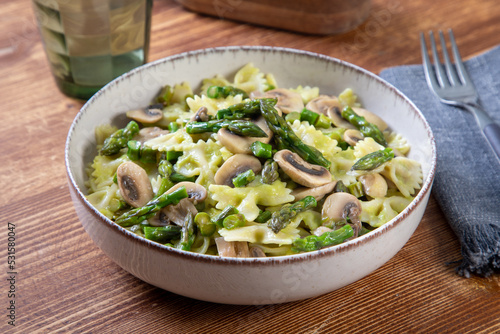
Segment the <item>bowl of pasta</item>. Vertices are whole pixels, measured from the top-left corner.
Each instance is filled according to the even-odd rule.
[[[65,152],[70,192],[77,213],[85,230],[98,247],[122,268],[145,282],[180,295],[212,302],[232,304],[268,304],[288,302],[322,295],[361,279],[386,263],[405,245],[419,224],[427,204],[435,172],[436,152],[432,131],[419,110],[399,91],[375,75],[359,67],[331,57],[293,49],[251,46],[199,50],[172,56],[142,66],[114,80],[97,93],[81,108],[68,133]]]

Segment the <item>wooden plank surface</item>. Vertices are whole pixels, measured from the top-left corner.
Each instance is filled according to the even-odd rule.
[[[58,91],[50,74],[29,0],[0,0],[0,112],[2,123],[0,154],[0,210],[2,257],[0,304],[0,332],[5,333],[274,333],[282,332],[331,333],[500,333],[500,279],[498,274],[488,278],[463,279],[455,274],[452,262],[460,259],[460,246],[433,197],[417,230],[405,247],[388,263],[367,277],[346,287],[317,298],[280,305],[256,306],[227,306],[192,300],[158,289],[135,278],[116,265],[99,250],[85,233],[74,211],[68,191],[64,162],[64,146],[68,128],[83,102],[65,97]],[[376,73],[389,66],[421,63],[417,32],[453,28],[463,56],[470,57],[500,44],[500,7],[497,0],[414,0],[374,0],[371,15],[365,23],[351,32],[334,36],[314,36],[266,28],[197,14],[186,10],[173,0],[154,1],[150,61],[177,53],[201,48],[231,45],[269,45],[296,48],[338,57]],[[8,222],[15,224],[16,240],[15,327],[8,325],[9,289],[7,260]],[[237,9],[238,1],[221,1]]]

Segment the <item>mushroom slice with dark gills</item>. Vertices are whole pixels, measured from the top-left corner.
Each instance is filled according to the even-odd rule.
[[[354,129],[355,127],[347,121],[341,117],[342,106],[338,98],[325,95],[321,95],[309,101],[305,107],[307,109],[315,112],[329,117],[335,126],[345,128],[350,128]]]
[[[235,154],[225,161],[216,173],[214,177],[215,183],[219,185],[226,185],[230,187],[234,187],[232,180],[238,175],[252,169],[255,174],[257,174],[261,171],[262,167],[259,159],[254,156],[249,155],[245,154]]]
[[[332,177],[329,171],[324,167],[308,163],[297,154],[285,149],[279,151],[274,155],[273,159],[277,162],[279,166],[293,181],[306,187],[312,188],[324,185],[332,181]]]
[[[275,106],[275,108],[279,109],[282,113],[287,114],[294,111],[301,112],[304,108],[304,104],[302,98],[300,94],[287,89],[279,88],[265,92],[264,97],[269,98],[277,98],[277,103]]]
[[[332,97],[325,95],[321,95],[311,100],[306,104],[305,108],[309,110],[313,111],[319,114],[322,114],[326,116],[327,114],[328,109],[335,107],[342,109],[342,107],[339,101],[336,97]]]
[[[344,141],[348,143],[349,145],[354,147],[358,142],[364,139],[364,137],[362,133],[358,130],[352,129],[348,129],[344,132],[343,137]]]
[[[117,170],[117,180],[121,195],[128,204],[134,207],[142,207],[153,198],[153,193],[152,186],[146,171],[141,167],[133,162],[128,161],[121,163]]]
[[[312,196],[318,201],[322,199],[325,196],[333,191],[337,182],[333,181],[314,188],[302,187],[295,188],[291,193],[295,198],[296,201],[304,198],[308,196]]]
[[[225,128],[221,128],[217,133],[217,138],[221,144],[225,147],[231,152],[235,154],[241,153],[244,154],[250,154],[251,152],[250,146],[256,141],[260,141],[267,144],[271,141],[272,136],[272,132],[269,128],[264,118],[261,116],[252,122],[261,128],[267,135],[267,137],[250,137],[240,136],[236,134]]]
[[[206,122],[209,120],[208,109],[204,106],[203,106],[198,109],[198,111],[191,117],[190,121],[193,122]]]
[[[137,121],[144,124],[149,124],[157,122],[163,118],[163,110],[162,112],[163,104],[154,104],[144,108],[129,111],[126,113],[127,117],[128,117]]]
[[[322,213],[323,218],[331,219],[335,222],[340,222],[349,218],[354,233],[353,238],[357,237],[361,228],[361,222],[359,218],[362,210],[361,203],[356,197],[348,193],[338,192],[339,193],[334,193],[327,197],[323,205]]]
[[[192,202],[189,198],[184,198],[176,205],[169,205],[163,208],[158,212],[153,217],[148,220],[149,224],[153,226],[165,226],[174,224],[179,226],[183,226],[185,220],[187,215],[191,213],[194,217],[198,212],[198,211]]]
[[[184,181],[176,184],[170,188],[166,193],[170,193],[174,191],[183,186],[184,186],[188,194],[188,199],[196,205],[196,204],[201,202],[205,200],[207,196],[207,190],[202,185],[192,182]]]
[[[187,198],[183,199],[176,205],[171,205],[162,209],[152,218],[148,220],[151,226],[164,226],[174,224],[182,226],[188,213],[194,216],[199,212],[194,205],[206,199],[207,195],[207,191],[202,185],[192,182],[184,181],[176,184],[166,191],[167,194],[173,192],[179,188],[184,186],[188,194]]]

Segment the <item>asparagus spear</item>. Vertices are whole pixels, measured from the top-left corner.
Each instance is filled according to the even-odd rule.
[[[157,194],[157,196],[160,196],[173,186],[174,184],[170,178],[170,177],[173,172],[173,167],[171,163],[167,160],[161,160],[159,164],[158,165],[158,171],[162,178]]]
[[[285,205],[279,210],[274,212],[271,218],[268,222],[268,226],[272,229],[275,234],[287,226],[291,219],[295,217],[299,213],[315,207],[317,206],[317,202],[313,196],[308,196],[290,205]]]
[[[186,132],[190,134],[196,134],[208,132],[216,132],[222,128],[226,128],[232,132],[238,135],[252,137],[267,137],[267,134],[257,125],[249,121],[243,120],[213,120],[205,122],[190,122],[186,124]]]
[[[342,113],[342,117],[348,121],[352,124],[366,137],[371,137],[378,143],[384,146],[387,146],[387,143],[383,134],[381,130],[374,124],[369,122],[362,116],[358,115],[348,106],[343,109]]]
[[[359,181],[356,182],[351,184],[347,186],[348,192],[357,198],[359,198],[365,195],[362,183]]]
[[[384,163],[394,158],[394,151],[390,148],[386,148],[386,149],[373,152],[366,155],[360,158],[351,168],[351,170],[372,170],[378,167]]]
[[[173,95],[173,88],[169,85],[167,85],[163,87],[160,93],[157,98],[157,102],[163,104],[163,106],[165,106],[169,105]]]
[[[164,207],[171,204],[178,204],[181,199],[189,197],[185,187],[182,186],[170,193],[165,193],[160,196],[155,198],[148,202],[145,206],[138,208],[133,209],[125,213],[118,217],[115,221],[119,226],[128,227],[137,224],[145,220],[150,218],[157,212]]]
[[[347,186],[346,187],[342,180],[338,180],[334,188],[334,192],[344,192],[349,193],[349,190]]]
[[[127,155],[130,160],[135,161],[139,160],[140,158],[141,143],[139,141],[133,140],[131,140],[127,142],[128,151],[127,149]]]
[[[278,165],[275,161],[271,160],[267,160],[264,164],[261,174],[262,178],[262,182],[266,184],[271,184],[275,182],[279,177],[278,169]]]
[[[346,225],[337,230],[326,232],[319,236],[312,235],[294,240],[292,247],[292,252],[307,252],[317,250],[326,247],[342,243],[347,239],[353,236],[353,230],[350,225]]]
[[[243,214],[234,214],[227,216],[223,221],[223,227],[229,230],[239,227],[245,226],[246,222],[246,220]]]
[[[272,212],[268,210],[264,210],[266,211],[261,211],[257,217],[254,221],[261,224],[266,223],[272,216]]]
[[[216,227],[215,223],[212,222],[208,213],[204,212],[198,212],[194,218],[194,222],[197,226],[199,231],[202,236],[208,237],[212,236],[215,232],[216,231]]]
[[[250,169],[245,172],[239,174],[235,177],[232,180],[233,185],[236,187],[243,187],[254,180],[255,179],[255,175],[252,169]]]
[[[233,96],[241,94],[242,95],[242,99],[246,99],[248,98],[248,94],[243,90],[232,86],[210,86],[207,90],[207,96],[210,98],[225,98],[229,96]]]
[[[326,159],[319,150],[302,142],[293,131],[287,121],[283,117],[279,115],[274,106],[276,103],[276,99],[268,99],[260,99],[261,107],[261,111],[269,127],[274,134],[274,138],[279,149],[288,149],[296,153],[309,163],[319,165],[325,167],[329,167],[332,163]]]
[[[108,156],[116,154],[123,148],[127,146],[128,141],[132,139],[133,136],[139,132],[139,125],[134,121],[130,121],[125,128],[120,129],[115,132],[108,137],[104,142],[104,144],[99,153],[102,155]]]
[[[191,250],[191,247],[194,241],[196,236],[194,232],[194,225],[193,216],[190,212],[189,214],[187,214],[183,225],[181,229],[181,236],[180,241],[178,245],[178,248],[182,250],[189,251]]]
[[[255,156],[259,158],[268,159],[272,158],[273,153],[272,150],[272,145],[270,144],[263,143],[259,141],[256,141],[251,144],[250,149]]]
[[[167,226],[158,226],[160,227],[152,226],[143,226],[144,234],[145,238],[154,241],[161,243],[165,243],[172,239],[179,239],[181,232],[181,227],[174,225]]]
[[[260,100],[251,100],[253,101],[244,102],[233,105],[227,108],[218,110],[217,115],[217,119],[222,119],[233,120],[247,118],[251,118],[260,115]]]
[[[223,227],[223,220],[230,215],[239,213],[239,211],[233,206],[229,205],[216,216],[213,219],[214,224],[215,224],[220,227]]]

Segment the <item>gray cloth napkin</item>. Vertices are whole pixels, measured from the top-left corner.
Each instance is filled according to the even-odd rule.
[[[476,123],[473,115],[462,109],[442,104],[427,86],[422,64],[385,69],[379,75],[398,88],[416,104],[428,121],[433,131],[437,147],[437,169],[433,189],[433,194],[461,244],[462,259],[457,269],[458,274],[469,277],[471,273],[486,276],[499,271],[500,267],[500,164]],[[500,123],[500,46],[499,46],[465,62],[466,67],[480,95],[480,103],[483,107],[496,122]]]

